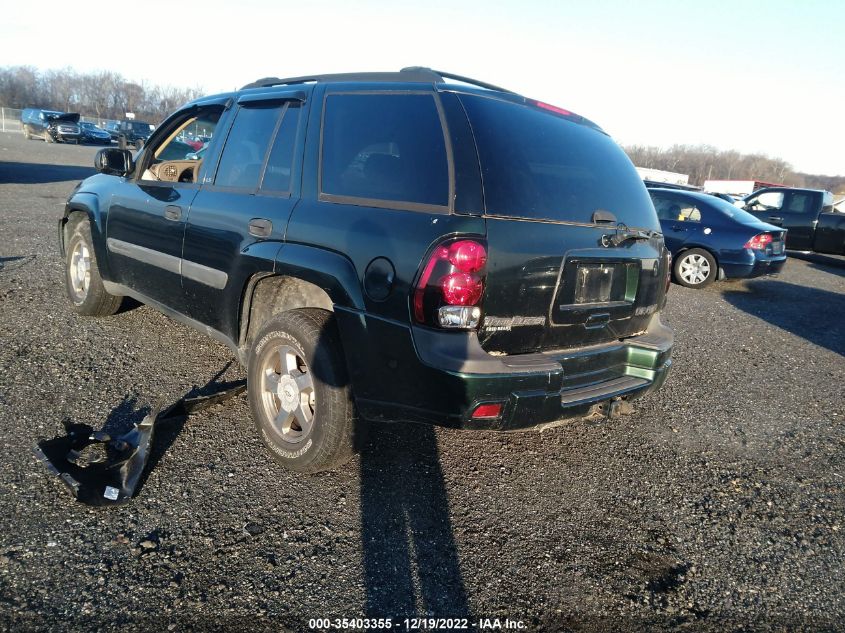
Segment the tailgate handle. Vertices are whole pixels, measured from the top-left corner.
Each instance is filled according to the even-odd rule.
[[[783,218],[778,216],[769,216],[769,218],[768,218],[770,222],[778,222],[782,223],[783,222]]]
[[[181,207],[174,205],[168,205],[165,207],[164,214],[165,218],[169,220],[178,221],[181,217]]]
[[[605,327],[608,323],[610,318],[610,313],[601,313],[599,314],[594,314],[589,316],[585,323],[585,328],[590,329],[597,329]]]

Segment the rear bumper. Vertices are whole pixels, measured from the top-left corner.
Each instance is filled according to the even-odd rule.
[[[755,253],[754,254],[740,261],[726,261],[720,262],[720,266],[724,272],[724,276],[728,278],[751,278],[780,273],[785,265],[787,259],[787,255],[772,256],[762,255]]]
[[[365,419],[391,421],[405,420],[464,429],[514,430],[586,415],[593,406],[619,398],[634,399],[660,387],[666,379],[671,366],[672,331],[655,317],[647,333],[618,342],[575,349],[509,356],[491,356],[481,348],[475,333],[441,332],[425,328],[413,328],[369,317],[336,311],[343,338],[359,412]],[[502,404],[501,415],[495,418],[473,419],[471,414],[479,404]],[[387,371],[356,373],[355,366],[361,367],[362,356],[374,356],[369,364],[387,367]],[[348,345],[349,340],[365,341],[379,340],[378,350]],[[351,331],[362,325],[367,327],[363,337],[350,339]]]

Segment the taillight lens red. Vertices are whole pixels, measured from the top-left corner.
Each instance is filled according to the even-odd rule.
[[[495,418],[500,415],[503,407],[502,403],[494,403],[490,404],[483,404],[476,407],[471,416],[473,419],[486,418]]]
[[[482,299],[486,272],[487,252],[483,242],[475,239],[460,239],[444,243],[436,247],[424,264],[412,297],[413,315],[417,322],[437,327],[467,329],[476,328],[482,313],[477,305]]]
[[[762,233],[751,238],[743,247],[747,249],[760,250],[764,250],[767,245],[771,244],[773,240],[773,236],[768,233]]]
[[[446,303],[450,305],[468,306],[475,305],[480,298],[483,290],[483,281],[476,275],[463,272],[456,272],[443,277],[440,282],[440,286]]]
[[[478,242],[469,240],[461,240],[450,244],[448,251],[449,261],[460,271],[468,273],[472,273],[480,271],[485,267],[487,260],[487,254],[486,250],[482,244]]]

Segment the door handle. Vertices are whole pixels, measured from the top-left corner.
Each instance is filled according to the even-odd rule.
[[[165,208],[164,215],[167,220],[177,221],[181,219],[181,207],[174,205],[167,205]]]
[[[269,220],[261,218],[255,218],[249,221],[249,234],[255,237],[269,237],[272,231],[272,222]]]

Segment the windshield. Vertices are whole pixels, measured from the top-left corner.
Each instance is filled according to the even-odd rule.
[[[474,95],[460,95],[475,135],[482,171],[486,212],[492,215],[523,218],[592,223],[594,211],[611,212],[617,221],[630,227],[659,230],[659,223],[644,184],[627,156],[613,140],[602,132],[551,113],[523,105]]]

